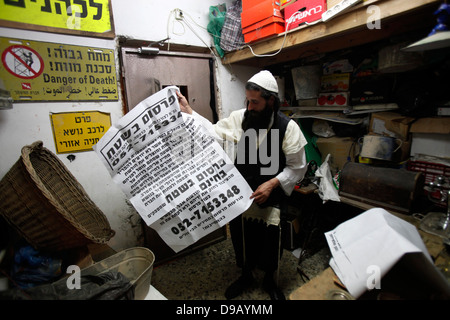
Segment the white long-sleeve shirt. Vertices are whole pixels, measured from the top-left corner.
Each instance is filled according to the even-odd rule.
[[[289,196],[292,192],[297,182],[303,179],[307,169],[307,163],[305,149],[307,142],[298,124],[293,121],[289,121],[282,144],[282,149],[286,158],[286,167],[276,177],[279,181],[284,193]],[[194,111],[192,115],[195,119],[201,122],[204,126],[226,150],[233,162],[237,153],[235,152],[237,144],[240,140],[243,133],[242,125],[245,109],[241,109],[231,113],[229,117],[219,120],[216,124],[212,124],[211,122]],[[260,136],[259,142],[264,141],[264,136]],[[269,129],[272,125],[273,121],[273,116],[269,126]],[[231,143],[231,151],[229,145]]]

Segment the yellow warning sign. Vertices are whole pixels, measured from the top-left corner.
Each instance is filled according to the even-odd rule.
[[[106,100],[118,100],[114,50],[34,41],[15,39],[0,38],[0,54],[1,58],[0,69],[0,77],[15,102],[38,101],[83,101]]]
[[[98,142],[111,126],[110,114],[97,111],[87,111],[83,112],[52,113],[50,116],[57,153],[62,153],[84,151],[92,150],[92,146]]]
[[[87,32],[102,33],[106,33],[112,31],[111,15],[110,11],[109,0],[67,0],[63,1],[51,0],[10,0],[10,1],[0,1],[0,19],[2,20],[39,26],[59,28],[69,30],[75,30]]]

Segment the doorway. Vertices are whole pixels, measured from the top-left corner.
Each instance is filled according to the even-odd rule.
[[[215,96],[214,69],[213,65],[214,61],[210,54],[191,53],[168,51],[163,51],[154,55],[140,54],[138,48],[122,47],[123,81],[125,88],[125,95],[128,111],[132,109],[143,100],[159,90],[172,85],[178,86],[181,92],[188,100],[192,108],[201,115],[209,120],[213,123],[217,121],[217,116]]]

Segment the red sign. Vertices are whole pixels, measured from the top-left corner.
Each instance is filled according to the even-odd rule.
[[[13,45],[4,50],[2,57],[2,62],[6,70],[16,77],[23,79],[33,79],[39,76],[43,72],[44,68],[44,64],[43,60],[37,52],[33,49],[29,47],[21,45]]]
[[[297,27],[303,23],[312,23],[322,18],[322,14],[327,10],[327,0],[298,0],[291,4],[284,9],[284,16],[287,24],[289,24],[286,30],[290,30]]]
[[[27,90],[31,90],[31,84],[29,83],[21,83],[22,89]]]

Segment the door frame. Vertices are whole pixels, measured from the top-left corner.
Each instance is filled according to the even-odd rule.
[[[165,56],[195,58],[205,59],[209,60],[210,74],[210,93],[211,97],[210,106],[213,105],[212,112],[214,123],[218,121],[221,113],[221,107],[217,82],[217,61],[215,56],[210,53],[204,53],[184,51],[166,51],[161,50],[154,56]],[[146,55],[139,52],[141,47],[134,46],[122,45],[120,48],[119,61],[120,59],[120,81],[122,93],[124,114],[129,112],[127,92],[125,77],[126,77],[125,62],[125,57],[127,54]]]

